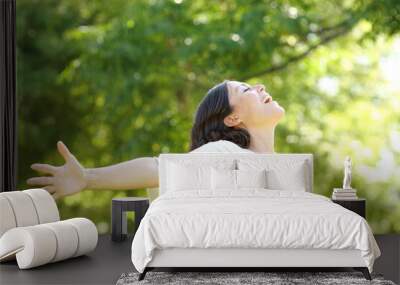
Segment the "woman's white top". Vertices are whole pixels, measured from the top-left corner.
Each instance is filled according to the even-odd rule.
[[[195,149],[188,153],[207,152],[245,152],[249,153],[248,152],[252,153],[253,151],[243,148],[234,143],[230,141],[224,140],[218,140],[220,141],[209,142]]]
[[[224,153],[237,152],[254,153],[254,152],[248,149],[243,148],[234,143],[230,141],[224,140],[217,140],[219,141],[209,142],[189,152],[189,153],[210,152],[217,152]],[[151,202],[152,201],[159,195],[159,190],[158,186],[153,188],[147,188],[147,194]],[[156,159],[158,164],[158,157],[153,157]]]

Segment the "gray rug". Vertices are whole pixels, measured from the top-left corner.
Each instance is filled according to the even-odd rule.
[[[308,284],[326,284],[330,285],[359,284],[363,284],[396,285],[392,281],[384,280],[382,275],[371,274],[373,281],[366,280],[360,272],[159,272],[151,271],[146,274],[145,280],[137,281],[139,273],[125,273],[121,275],[116,284],[116,285],[151,284],[163,285],[164,284],[180,285],[187,284],[211,284],[215,285],[220,284],[224,285],[241,284],[283,284],[287,285]]]

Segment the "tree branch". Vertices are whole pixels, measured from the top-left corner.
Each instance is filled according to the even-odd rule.
[[[349,32],[353,26],[352,24],[348,25],[344,25],[344,23],[350,24],[346,21],[335,26],[336,31],[333,30],[333,26],[328,29],[330,35],[323,36],[319,43],[311,46],[304,52],[290,58],[286,62],[270,67],[266,69],[249,74],[239,78],[239,81],[245,81],[255,77],[268,74],[279,71],[286,68],[287,66],[304,58],[309,55],[309,54],[320,46],[324,45],[340,36],[341,36]]]
[[[315,31],[314,33],[318,35],[324,34],[328,32],[337,30],[338,29],[343,28],[347,26],[351,26],[353,19],[351,18],[347,18],[349,19],[344,20],[341,22],[335,25],[322,27]]]
[[[319,29],[316,33],[321,35],[321,39],[322,38],[318,44],[310,46],[306,51],[298,55],[294,56],[290,58],[285,62],[281,64],[273,66],[261,71],[256,72],[252,74],[246,75],[239,79],[241,81],[245,81],[255,77],[263,75],[268,74],[281,70],[285,68],[291,64],[298,61],[302,59],[308,55],[314,50],[320,46],[325,44],[335,39],[340,36],[344,35],[350,31],[353,26],[373,8],[373,1],[363,9],[358,15],[354,15],[347,19],[336,25]],[[324,32],[329,35],[324,36]]]
[[[237,80],[241,81],[245,81],[257,76],[268,74],[279,71],[284,69],[292,63],[299,61],[309,55],[312,51],[316,49],[320,46],[325,44],[349,32],[354,25],[359,21],[366,12],[367,8],[356,17],[355,15],[344,20],[337,24],[330,26],[322,27],[313,33],[321,36],[321,40],[318,44],[310,46],[306,51],[298,55],[294,56],[290,58],[285,62],[254,73],[243,76]],[[202,81],[196,81],[193,83],[196,88],[207,90],[211,87],[209,85],[205,85]],[[234,78],[236,77],[228,75],[223,77],[225,78],[229,77]],[[305,35],[300,35],[300,38],[305,38]]]

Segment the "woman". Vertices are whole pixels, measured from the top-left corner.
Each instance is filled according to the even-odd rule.
[[[241,152],[274,153],[274,131],[277,124],[284,115],[285,111],[265,90],[265,86],[261,84],[252,86],[242,82],[225,80],[225,81],[211,88],[200,103],[197,111],[191,133],[191,143],[190,152]],[[79,192],[85,189],[100,190],[116,190],[158,187],[158,157],[143,157],[105,167],[95,168],[84,168],[63,143],[59,141],[57,145],[58,150],[65,160],[65,164],[61,166],[54,166],[46,164],[34,164],[30,167],[37,171],[52,175],[31,178],[26,181],[30,185],[39,185],[48,191],[56,199]]]

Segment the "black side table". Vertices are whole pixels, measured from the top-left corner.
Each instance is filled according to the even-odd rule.
[[[332,199],[333,202],[338,204],[347,209],[352,211],[356,213],[364,218],[366,217],[366,199],[362,198],[357,198],[359,199],[349,200],[338,200]]]
[[[149,199],[142,197],[124,197],[122,198],[112,198],[112,214],[111,212],[112,219],[112,241],[122,241],[126,239],[127,235],[127,223],[126,212],[131,211],[135,211],[135,227],[134,234],[137,229],[149,206]]]

